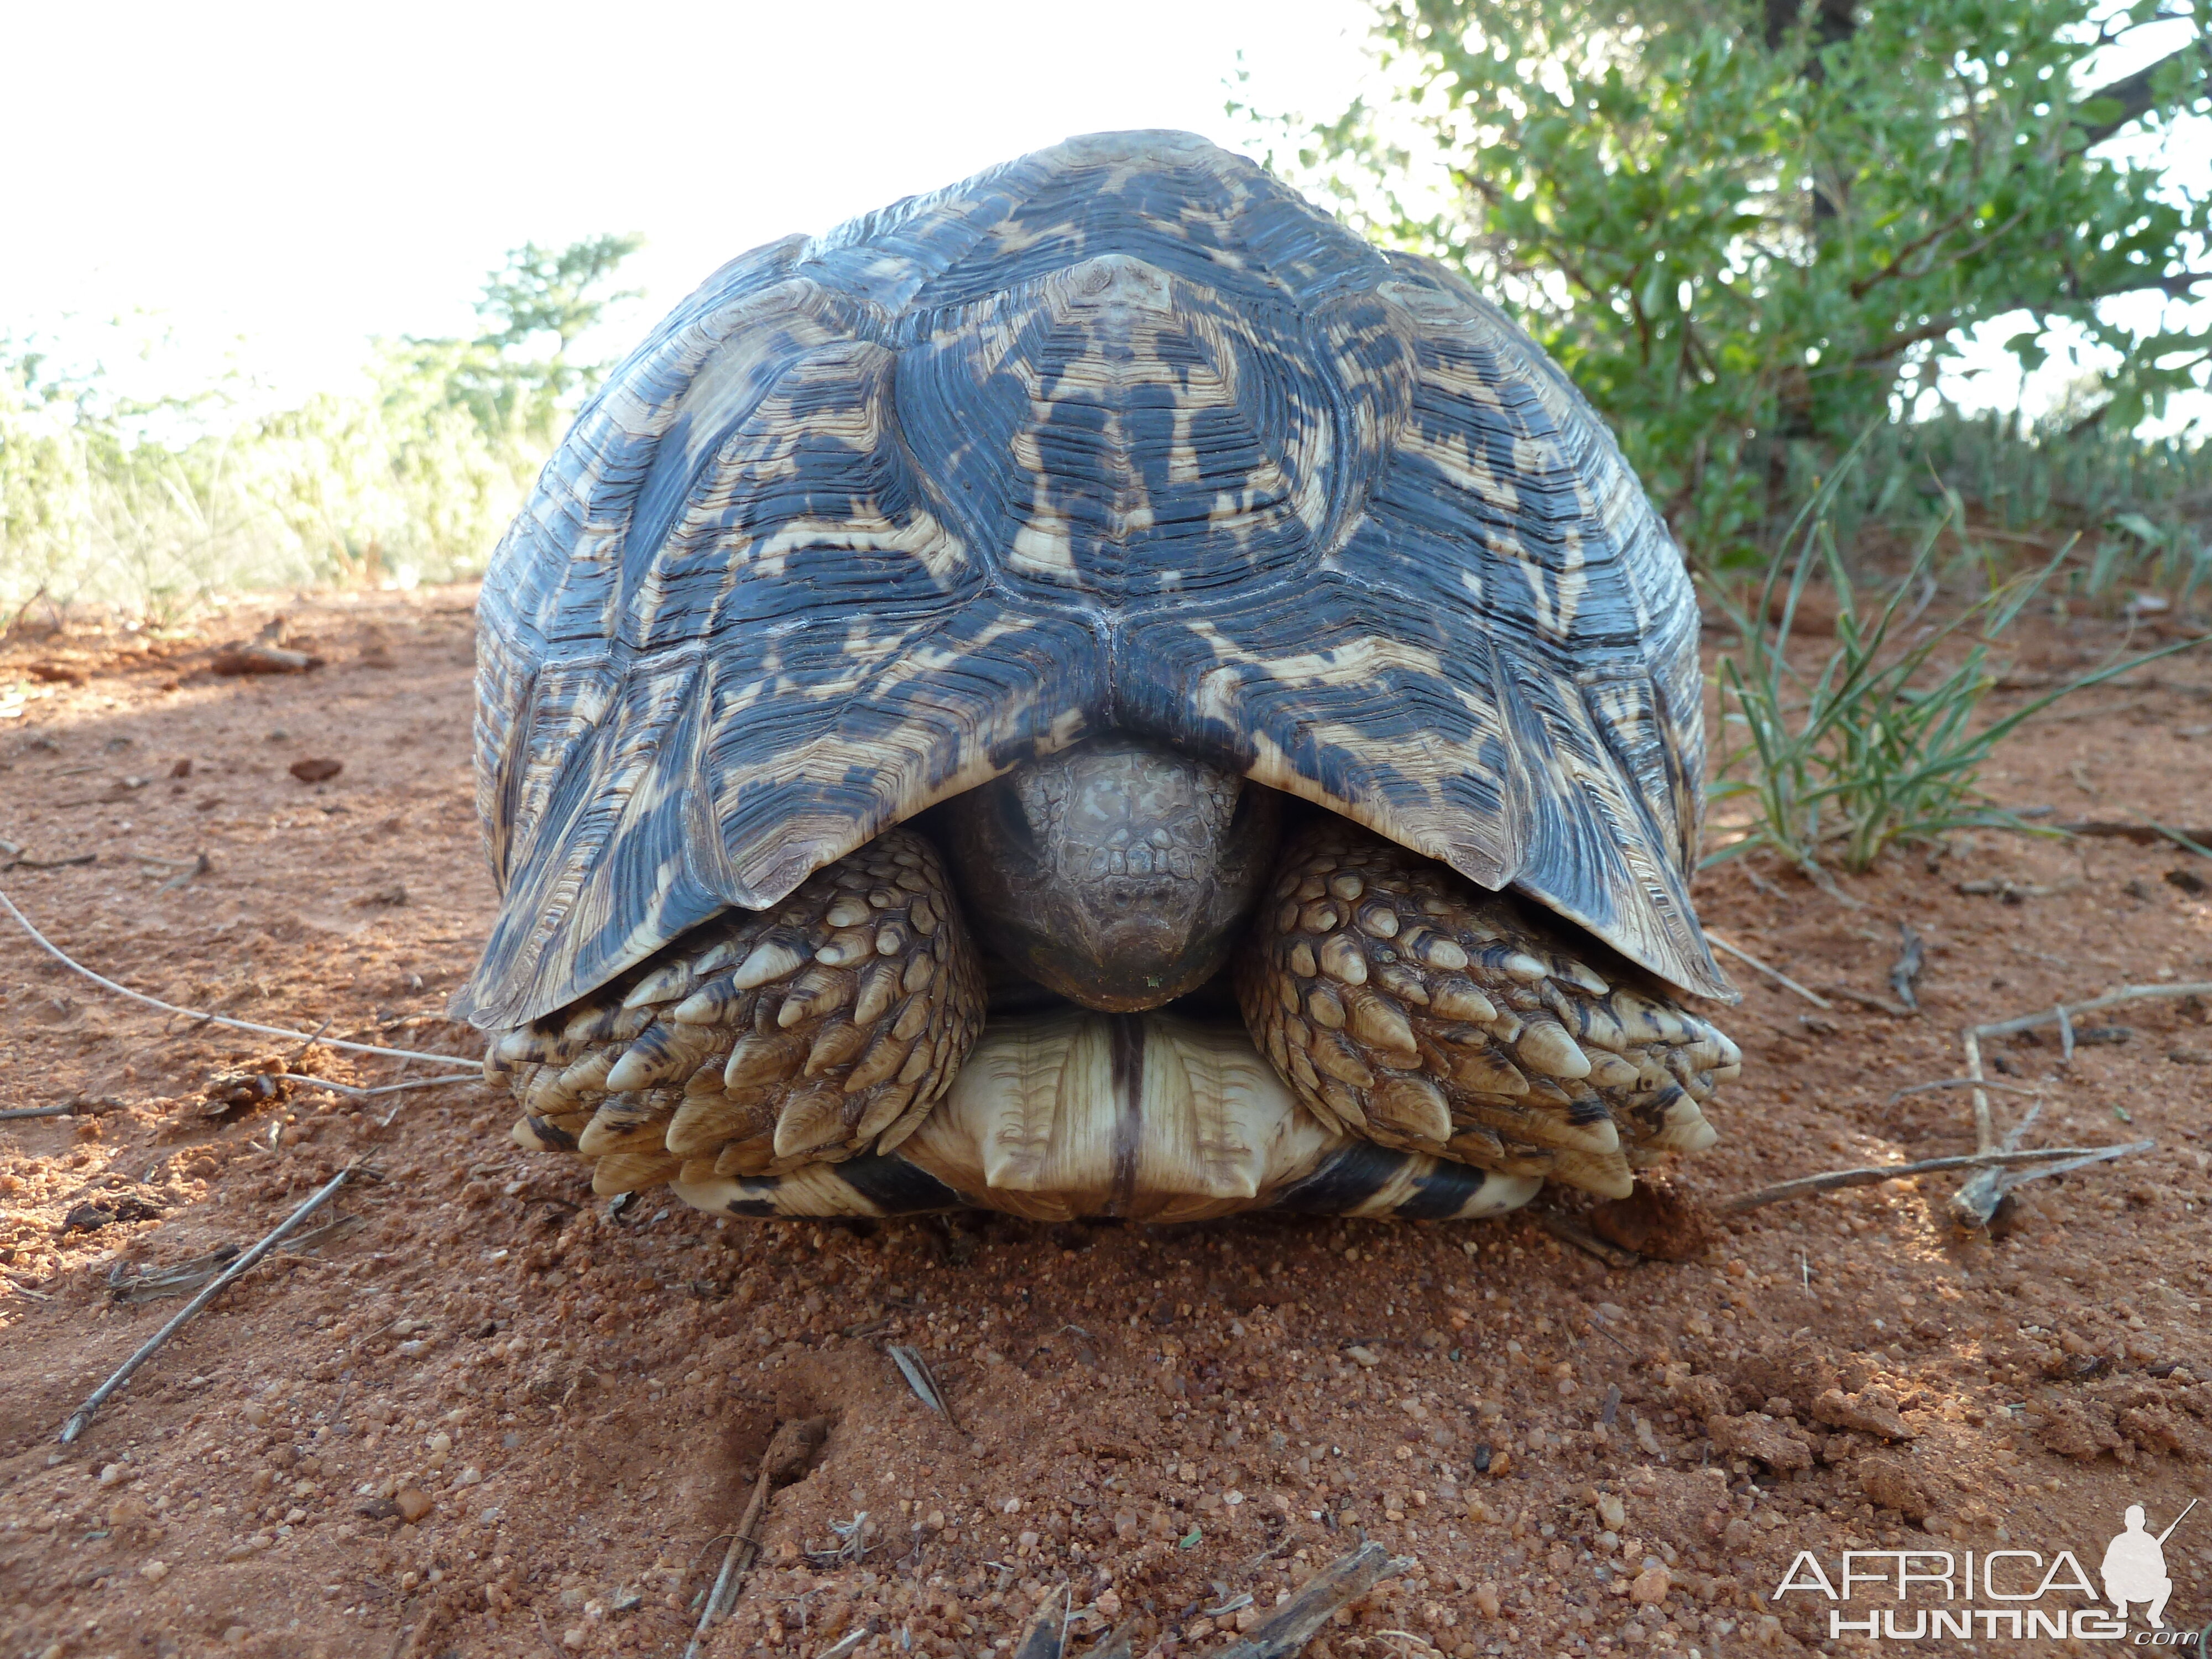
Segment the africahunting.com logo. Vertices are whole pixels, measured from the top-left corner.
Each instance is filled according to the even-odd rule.
[[[1890,1550],[1846,1551],[1830,1571],[1811,1551],[1800,1551],[1770,1599],[1779,1612],[1804,1605],[1787,1599],[1802,1595],[1826,1599],[1828,1638],[1853,1635],[1876,1640],[1916,1641],[1945,1638],[1985,1641],[2069,1638],[2183,1650],[2186,1659],[2212,1659],[2212,1624],[2199,1629],[2179,1629],[2165,1618],[2175,1588],[2165,1559],[2164,1545],[2197,1504],[2194,1498],[2162,1532],[2152,1534],[2143,1506],[2130,1505],[2103,1554],[2094,1582],[2072,1551],[2062,1549],[2051,1557],[2027,1548],[1976,1551]]]

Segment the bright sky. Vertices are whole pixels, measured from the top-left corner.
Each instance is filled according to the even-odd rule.
[[[1152,126],[1184,127],[1237,147],[1250,135],[1223,109],[1241,52],[1261,107],[1334,114],[1360,87],[1366,8],[1357,0],[1130,0],[1074,8],[1019,0],[840,0],[834,4],[648,0],[586,7],[560,0],[402,0],[374,6],[125,3],[17,5],[8,12],[9,86],[0,102],[0,151],[12,158],[0,271],[0,331],[46,335],[68,356],[113,356],[108,319],[144,313],[127,333],[173,340],[131,390],[184,390],[205,383],[228,356],[283,399],[348,381],[374,335],[464,333],[483,275],[526,240],[555,246],[602,231],[642,231],[648,245],[624,270],[647,297],[612,322],[600,352],[614,356],[722,260],[776,235],[811,230],[1084,131]],[[1984,352],[1969,402],[2010,403],[2022,394],[2009,359]],[[2180,169],[2201,185],[2209,144]]]
[[[111,316],[155,311],[196,368],[234,348],[249,369],[294,392],[340,383],[362,360],[367,335],[463,333],[483,275],[525,240],[556,245],[603,231],[642,231],[648,245],[624,270],[647,294],[606,350],[617,351],[726,258],[774,237],[812,230],[1078,133],[1116,128],[1182,127],[1233,145],[1242,131],[1223,111],[1241,48],[1269,106],[1340,108],[1361,72],[1365,9],[1354,0],[1130,0],[1075,8],[1007,0],[762,4],[731,0],[301,5],[21,5],[9,9],[0,151],[11,156],[6,223],[15,244],[0,259],[0,330],[40,329],[75,346]]]

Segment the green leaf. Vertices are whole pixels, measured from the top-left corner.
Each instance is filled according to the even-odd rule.
[[[1773,551],[1776,531],[1860,433],[1919,403],[1963,335],[2016,313],[2033,319],[2001,348],[2032,367],[2062,325],[2106,347],[2067,424],[2102,402],[2121,433],[2201,375],[2212,340],[2212,307],[2196,307],[2174,339],[2142,343],[2100,303],[2170,270],[2190,269],[2212,223],[2212,197],[2159,161],[2119,166],[2087,157],[2076,124],[2114,113],[2112,100],[2066,100],[2110,8],[2101,0],[1954,0],[1852,8],[1845,35],[1820,48],[1802,27],[1771,51],[1747,0],[1660,0],[1630,9],[1591,0],[1374,0],[1374,36],[1386,95],[1311,130],[1316,176],[1381,240],[1444,259],[1505,303],[1602,412],[1692,559],[1703,568]],[[1425,189],[1407,160],[1427,145],[1460,187],[1417,216],[1402,207]],[[2188,76],[2159,84],[2154,116],[2192,108]],[[2080,523],[2141,506],[2116,487]],[[2041,469],[2046,504],[2060,457]],[[2008,501],[2003,529],[2022,522]]]

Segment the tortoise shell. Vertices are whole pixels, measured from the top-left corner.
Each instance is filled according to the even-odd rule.
[[[492,560],[480,600],[477,799],[501,905],[482,962],[455,1012],[483,1026],[520,1024],[579,997],[726,907],[772,907],[812,872],[908,817],[1036,757],[1112,729],[1157,739],[1334,811],[1493,890],[1516,888],[1683,991],[1733,999],[1695,920],[1686,879],[1699,834],[1703,756],[1697,610],[1679,551],[1601,421],[1529,337],[1439,264],[1370,246],[1249,161],[1184,133],[1136,132],[1079,137],[810,238],[793,236],[733,259],[675,310],[584,407]]]

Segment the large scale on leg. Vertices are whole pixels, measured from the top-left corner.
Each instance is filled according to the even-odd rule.
[[[495,1033],[489,1068],[514,1088],[525,1145],[587,1157],[603,1193],[668,1181],[690,1201],[740,1214],[878,1213],[977,1204],[1033,1215],[1200,1216],[1261,1206],[1345,1213],[1465,1217],[1523,1202],[1546,1178],[1617,1194],[1638,1166],[1707,1143],[1704,1105],[1738,1056],[1682,997],[1730,998],[1688,902],[1703,759],[1695,608],[1678,552],[1601,423],[1528,338],[1441,267],[1370,248],[1251,165],[1183,134],[1079,138],[811,239],[788,238],[726,265],[653,333],[580,416],[495,557],[481,599],[478,799],[502,907],[459,1012]]]

